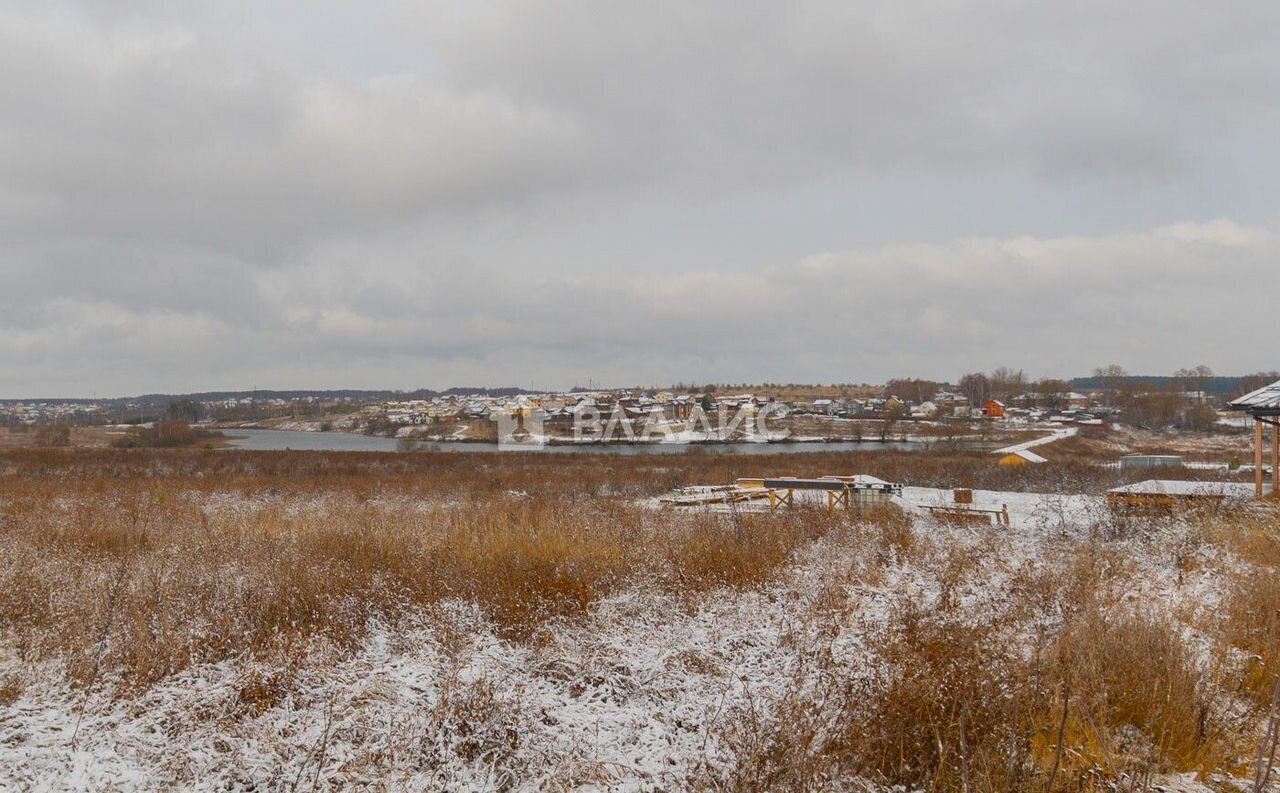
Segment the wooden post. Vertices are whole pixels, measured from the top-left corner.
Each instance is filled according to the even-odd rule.
[[[1255,483],[1256,497],[1261,498],[1263,494],[1263,446],[1264,442],[1263,433],[1263,423],[1260,417],[1255,417]]]
[[[1276,418],[1277,423],[1272,424],[1272,453],[1271,457],[1272,479],[1272,497],[1280,497],[1280,417]]]

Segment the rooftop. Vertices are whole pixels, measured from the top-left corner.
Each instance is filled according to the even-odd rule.
[[[1111,489],[1108,493],[1115,493],[1193,496],[1203,496],[1241,498],[1253,498],[1255,494],[1253,484],[1230,482],[1214,482],[1171,480],[1148,480]]]
[[[1035,453],[1027,449],[1022,449],[1012,452],[1011,451],[1011,456],[1016,456],[1027,461],[1028,462],[1037,464],[1049,462],[1046,458]]]
[[[1257,415],[1280,415],[1280,380],[1236,399],[1227,405],[1228,410],[1245,411]]]

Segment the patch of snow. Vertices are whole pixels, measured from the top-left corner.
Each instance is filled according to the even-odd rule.
[[[1055,428],[1050,435],[995,450],[993,453],[1003,455],[1012,454],[1038,447],[1066,438],[1074,436],[1078,433],[1078,428],[1074,427]]]

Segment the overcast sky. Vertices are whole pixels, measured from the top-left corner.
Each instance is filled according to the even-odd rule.
[[[0,0],[0,397],[119,395],[243,388],[417,387],[725,382],[878,382],[897,375],[957,379],[963,372],[1009,364],[1037,376],[1077,376],[1106,363],[1154,374],[1204,362],[1223,374],[1278,367],[1276,303],[1280,266],[1280,2],[1074,2],[750,2],[300,0],[284,2]]]

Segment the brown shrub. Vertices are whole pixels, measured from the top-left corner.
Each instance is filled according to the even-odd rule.
[[[720,515],[705,513],[691,515],[687,520],[666,528],[660,542],[668,568],[677,588],[688,591],[700,591],[720,586],[746,587],[758,584],[771,578],[781,566],[789,561],[797,548],[826,534],[839,521],[825,512],[811,509],[795,509],[771,515],[745,514]]]
[[[1203,519],[1197,527],[1207,541],[1228,552],[1221,565],[1225,575],[1225,589],[1216,622],[1212,625],[1224,643],[1237,651],[1236,685],[1250,696],[1258,707],[1267,707],[1280,674],[1280,577],[1280,522],[1275,521],[1275,513],[1265,512],[1215,516]]]
[[[4,460],[23,479],[105,478],[110,479],[155,478],[189,480],[198,478],[221,485],[231,482],[288,489],[325,488],[336,482],[387,482],[439,495],[501,494],[512,489],[559,499],[608,495],[656,496],[683,485],[728,483],[737,478],[783,475],[810,476],[857,472],[918,486],[979,488],[1060,493],[1100,492],[1125,480],[1121,473],[1083,462],[1068,461],[1018,468],[995,465],[991,455],[975,451],[917,453],[897,451],[781,453],[777,454],[705,454],[695,445],[694,453],[653,455],[451,453],[447,452],[385,453],[322,452],[167,449],[140,449],[126,455],[115,449],[77,449],[73,455],[46,449],[19,449],[2,453]]]
[[[879,785],[942,791],[1093,790],[1140,789],[1158,772],[1239,771],[1239,759],[1256,750],[1254,723],[1233,716],[1219,680],[1199,665],[1177,622],[1167,616],[1136,613],[1120,606],[1112,588],[1118,574],[1107,550],[1087,546],[1070,553],[1053,574],[1015,576],[1006,607],[961,608],[944,604],[945,586],[936,600],[905,599],[867,639],[871,663],[844,664],[822,644],[809,654],[788,691],[768,710],[753,704],[720,731],[736,760],[727,771],[699,781],[701,787],[718,790],[825,789],[831,779],[858,777]],[[972,547],[949,544],[934,548],[927,563],[959,584],[972,566]],[[1050,584],[1060,585],[1060,598],[1045,598],[1040,609],[1020,603],[1022,595]]]
[[[1241,675],[1241,686],[1263,704],[1268,700],[1280,674],[1280,579],[1273,568],[1259,567],[1247,567],[1231,572],[1223,606],[1222,632],[1228,643],[1243,652]]]
[[[14,675],[0,676],[0,708],[6,708],[14,704],[20,697],[23,691],[23,687],[22,683],[18,677]]]
[[[1115,615],[1097,614],[1075,620],[1057,636],[1048,673],[1058,701],[1068,698],[1065,721],[1050,708],[1037,714],[1036,764],[1049,768],[1056,753],[1057,733],[1062,730],[1066,749],[1061,760],[1061,773],[1081,785],[1092,779],[1148,780],[1153,773],[1232,770],[1242,738],[1228,722],[1225,704],[1217,701],[1215,682],[1200,666],[1177,624],[1166,617],[1123,611]]]
[[[60,424],[42,425],[36,432],[33,443],[36,447],[53,448],[71,446],[71,426]]]
[[[175,420],[169,420],[156,423],[149,427],[139,427],[113,440],[110,445],[114,448],[127,449],[147,448],[152,449],[178,449],[208,442],[223,436],[222,432],[192,426],[185,421]]]
[[[1010,753],[1021,753],[1026,731],[1019,723],[1025,716],[1027,692],[1023,665],[1004,627],[995,621],[968,622],[942,616],[913,604],[897,612],[872,641],[878,656],[878,673],[849,687],[843,730],[829,749],[860,774],[884,783],[949,790],[1012,790],[1020,787],[1021,764],[1009,764]]]
[[[580,615],[600,598],[646,579],[692,594],[719,586],[750,586],[768,579],[802,546],[830,528],[825,516],[812,520],[800,514],[725,516],[654,512],[617,499],[560,501],[499,495],[477,496],[461,503],[422,504],[417,493],[355,479],[323,491],[274,494],[236,492],[204,493],[206,481],[157,480],[8,481],[0,498],[0,622],[13,645],[28,659],[61,658],[73,678],[87,683],[117,672],[135,683],[150,683],[192,664],[248,655],[263,657],[319,640],[342,650],[358,645],[374,620],[392,624],[432,603],[451,598],[478,603],[502,633],[523,638],[547,620]]]

